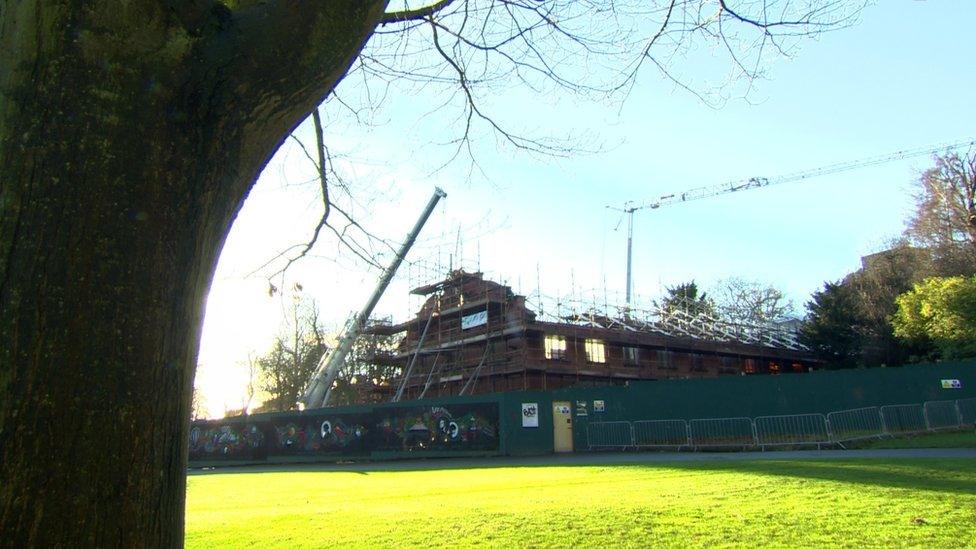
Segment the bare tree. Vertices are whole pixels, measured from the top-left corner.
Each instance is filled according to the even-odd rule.
[[[0,487],[0,528],[7,544],[18,546],[182,546],[188,425],[203,306],[221,246],[257,176],[288,135],[327,97],[356,113],[360,108],[338,85],[368,78],[365,104],[377,103],[394,85],[441,86],[445,103],[462,106],[453,136],[444,137],[458,155],[470,155],[477,131],[522,150],[558,153],[566,148],[558,141],[520,136],[494,117],[495,95],[513,84],[546,94],[555,88],[598,96],[632,87],[643,65],[673,70],[695,54],[696,43],[718,46],[732,58],[733,74],[758,75],[768,53],[789,52],[792,40],[848,24],[861,0],[693,0],[621,3],[559,0],[440,0],[421,6],[375,0],[296,1],[134,0],[124,3],[7,2],[0,5],[0,205]],[[619,78],[590,84],[588,76],[599,66],[617,70]]]
[[[266,397],[261,409],[265,411],[284,411],[297,409],[299,401],[321,358],[328,350],[325,340],[325,331],[319,319],[319,312],[314,300],[304,298],[299,295],[293,301],[288,321],[276,338],[269,353],[257,359],[256,363],[260,375],[259,382],[260,387]]]
[[[794,310],[793,303],[785,297],[782,291],[770,285],[755,281],[751,281],[736,277],[731,277],[720,282],[712,293],[716,296],[716,307],[719,314],[732,322],[756,325],[762,325],[789,320],[794,317]]]
[[[200,389],[193,387],[192,400],[190,420],[204,419],[209,417],[208,403],[206,397]]]
[[[384,362],[383,357],[394,354],[401,337],[366,333],[358,338],[347,358],[347,362],[336,380],[336,386],[332,393],[332,403],[336,405],[355,404],[365,404],[389,401],[395,391],[394,382],[401,372],[399,367]]]
[[[791,54],[801,38],[852,24],[862,2],[830,0],[725,2],[720,0],[677,0],[650,2],[605,2],[593,0],[561,0],[545,2],[534,0],[453,0],[432,2],[426,8],[404,9],[386,18],[348,72],[350,77],[311,115],[316,148],[292,137],[316,169],[322,200],[322,214],[307,242],[292,246],[261,267],[271,266],[269,281],[281,276],[295,261],[310,253],[325,229],[340,251],[348,251],[366,264],[376,264],[376,246],[385,251],[389,246],[369,232],[340,201],[356,202],[348,182],[334,161],[335,148],[328,145],[323,118],[334,125],[347,118],[358,126],[374,118],[390,95],[422,93],[437,100],[426,116],[436,128],[438,142],[424,151],[424,157],[446,153],[440,164],[465,163],[468,175],[485,172],[478,162],[477,145],[484,141],[535,155],[561,157],[597,151],[600,147],[576,136],[557,136],[528,128],[525,121],[512,118],[495,98],[515,84],[544,98],[560,92],[597,100],[624,99],[645,66],[712,107],[721,105],[735,93],[748,94],[771,58]],[[689,76],[686,64],[676,60],[703,57],[702,44],[710,45],[709,57],[724,57],[730,70],[701,81]]]
[[[257,362],[249,352],[246,365],[247,375],[247,380],[245,388],[245,399],[243,405],[243,415],[249,415],[256,393],[256,380],[259,370],[259,366]]]
[[[935,166],[923,173],[919,181],[920,189],[916,196],[916,210],[906,229],[906,234],[913,243],[928,248],[932,251],[939,274],[946,276],[976,273],[976,150],[963,155],[955,152],[934,156]]]

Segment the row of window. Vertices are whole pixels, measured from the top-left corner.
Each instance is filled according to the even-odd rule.
[[[544,351],[546,359],[566,359],[567,342],[566,336],[547,334],[544,340]],[[588,362],[599,363],[606,363],[606,347],[603,340],[587,338],[584,342],[584,348]],[[625,348],[634,351],[635,362],[637,348]]]
[[[544,339],[544,355],[546,359],[555,360],[566,359],[567,341],[566,336],[547,334]],[[587,361],[593,363],[606,363],[606,346],[603,340],[587,338],[584,342],[584,347]],[[624,346],[623,351],[624,363],[638,365],[640,353],[638,347]],[[742,371],[747,374],[757,373],[757,367],[754,361],[746,359]],[[778,363],[769,363],[768,368],[770,373],[778,373],[782,370]],[[792,370],[799,372],[804,371],[804,367],[800,364],[793,363]]]

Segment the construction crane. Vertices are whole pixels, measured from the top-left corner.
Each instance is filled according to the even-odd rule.
[[[362,332],[370,315],[398,269],[440,199],[448,195],[441,189],[436,187],[434,193],[415,225],[408,235],[392,262],[382,274],[373,293],[362,310],[348,321],[335,349],[320,360],[302,400],[305,408],[323,407],[328,405],[332,387],[338,374],[345,363],[346,358],[356,340]]]
[[[626,202],[621,208],[607,206],[607,208],[621,212],[628,216],[628,224],[626,298],[626,306],[630,308],[632,295],[632,255],[633,233],[633,214],[637,211],[648,209],[655,209],[666,206],[713,197],[719,195],[805,180],[877,165],[899,160],[907,159],[976,145],[976,139],[967,140],[913,149],[908,149],[877,156],[832,164],[816,168],[791,173],[776,177],[755,177],[709,186],[697,187],[680,192],[664,195],[653,201],[638,205],[631,201]]]

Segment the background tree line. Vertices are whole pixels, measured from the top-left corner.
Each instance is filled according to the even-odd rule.
[[[914,361],[976,356],[976,153],[948,153],[934,157],[934,166],[919,177],[915,211],[902,236],[883,251],[863,257],[861,268],[838,281],[826,282],[806,305],[807,314],[800,327],[800,340],[831,367],[898,365]],[[295,409],[321,358],[330,350],[327,341],[334,339],[321,324],[315,301],[303,298],[298,290],[292,301],[291,314],[267,353],[248,365],[251,382],[242,413],[249,413],[256,386],[264,403],[252,411],[281,411]],[[719,282],[710,293],[701,290],[695,280],[666,288],[666,294],[657,304],[664,314],[704,315],[739,324],[765,325],[795,320],[794,307],[781,290],[764,283],[733,277]],[[396,348],[392,337],[361,336],[333,390],[335,404],[376,401],[389,393],[396,370],[375,364],[376,353]]]
[[[247,370],[247,387],[240,408],[225,411],[226,415],[244,415],[252,413],[297,410],[307,387],[320,362],[332,349],[339,335],[338,331],[323,324],[316,300],[303,295],[298,288],[291,297],[288,314],[265,353],[239,366]],[[357,339],[333,388],[332,402],[337,405],[376,402],[391,392],[392,379],[397,371],[389,367],[376,364],[376,354],[396,349],[397,337],[371,334],[363,334]],[[206,403],[202,394],[195,390],[192,419],[207,417]]]
[[[922,173],[918,183],[915,210],[902,236],[886,250],[862,258],[862,267],[839,281],[827,282],[806,305],[808,315],[801,332],[801,340],[828,363],[838,367],[896,365],[915,361],[976,356],[976,276],[976,152],[966,154],[948,153],[934,157],[934,166]]]

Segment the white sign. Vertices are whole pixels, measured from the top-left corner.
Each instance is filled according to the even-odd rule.
[[[480,326],[487,324],[488,318],[488,313],[487,310],[464,316],[461,318],[461,326],[462,330],[465,330]]]
[[[535,427],[539,427],[539,416],[538,403],[522,403],[522,425],[524,428]]]
[[[587,416],[587,401],[583,400],[576,400],[576,416]]]
[[[594,400],[593,403],[593,411],[596,412],[604,412],[605,410],[605,401],[603,400]]]
[[[941,379],[941,385],[943,389],[962,389],[962,384],[959,379]]]

